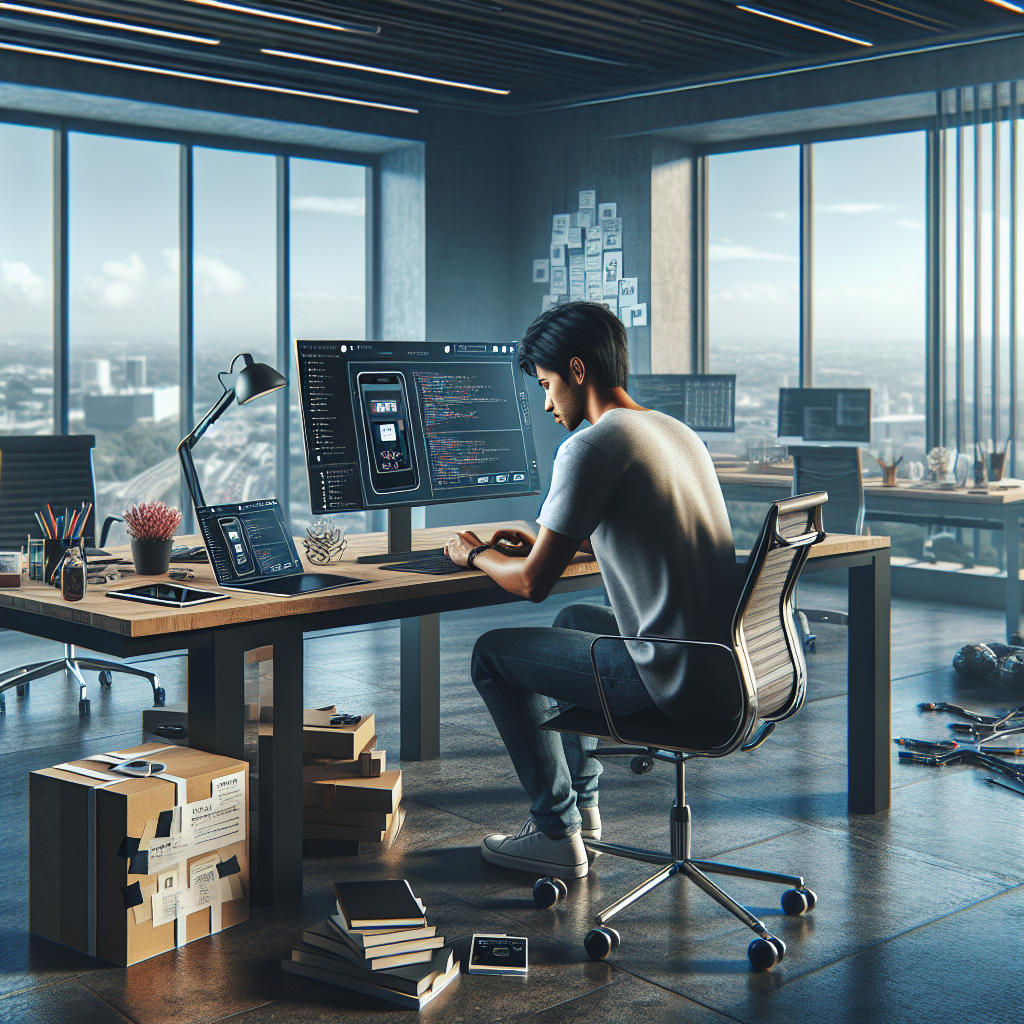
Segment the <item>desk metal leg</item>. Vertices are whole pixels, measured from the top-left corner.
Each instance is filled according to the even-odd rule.
[[[849,568],[848,709],[848,805],[851,813],[876,813],[890,807],[890,717],[891,695],[890,656],[891,619],[890,558],[888,549],[874,555],[870,564]]]
[[[401,729],[401,759],[406,760],[428,760],[440,757],[440,671],[439,614],[433,614],[412,618],[402,619],[400,625],[401,691],[400,725]]]
[[[1005,561],[1006,571],[1006,638],[1008,642],[1018,629],[1022,598],[1022,591],[1020,577],[1020,515],[1019,506],[1013,505],[1006,508],[1004,528]]]
[[[214,630],[208,645],[188,648],[189,739],[192,747],[249,761],[254,801],[250,806],[251,897],[254,903],[275,905],[302,897],[302,723],[303,655],[302,631],[281,619]],[[272,646],[273,695],[265,692],[262,700],[249,690],[259,686],[259,666],[253,653]],[[260,729],[255,709],[272,701],[273,727]],[[246,685],[246,654],[250,661],[250,685]],[[247,722],[247,706],[255,710]]]

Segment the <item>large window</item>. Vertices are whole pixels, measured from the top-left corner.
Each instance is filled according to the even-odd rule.
[[[814,226],[812,383],[819,387],[871,387],[873,399],[873,442],[877,447],[891,447],[908,462],[925,456],[925,133],[919,132],[816,144],[813,148]]]
[[[711,156],[709,163],[709,296],[710,372],[737,374],[736,443],[745,455],[749,446],[774,442],[777,430],[778,389],[799,386],[799,147],[794,146]]]
[[[194,151],[194,251],[195,417],[198,422],[222,392],[217,373],[227,370],[234,355],[247,351],[258,361],[276,365],[277,310],[276,159],[272,156],[197,147]],[[207,504],[238,502],[275,496],[276,400],[265,396],[242,409],[233,404],[195,447],[195,459]],[[241,359],[234,367],[236,374],[242,364]]]
[[[361,167],[304,159],[290,160],[291,287],[291,321],[293,338],[364,340],[366,325],[366,170]],[[299,388],[290,387],[290,478],[292,523],[297,529],[312,522],[298,408]],[[366,517],[363,512],[334,517],[351,531],[365,529]],[[293,366],[286,371],[293,377]]]
[[[0,391],[0,433],[50,433],[53,429],[52,183],[53,179],[53,132],[37,128],[0,124]]]
[[[120,512],[133,501],[158,499],[180,504],[179,471],[174,449],[179,438],[179,295],[177,260],[179,221],[179,149],[176,145],[71,132],[68,153],[70,336],[70,382],[69,419],[71,432],[96,435],[95,464],[99,518]]]

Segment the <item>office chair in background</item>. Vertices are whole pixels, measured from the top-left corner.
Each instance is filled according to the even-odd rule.
[[[788,450],[794,459],[793,493],[798,494],[825,491],[829,494],[828,525],[832,533],[853,534],[858,535],[863,532],[865,505],[861,456],[860,448],[841,446],[790,446]],[[796,615],[805,651],[813,653],[816,649],[816,637],[811,631],[810,622],[819,622],[848,626],[848,615],[841,611],[797,607]]]
[[[620,935],[606,924],[619,912],[676,874],[687,878],[757,934],[747,950],[750,963],[757,970],[771,969],[785,955],[786,943],[769,932],[766,925],[716,885],[708,874],[730,875],[792,886],[782,896],[782,910],[792,917],[809,912],[816,903],[816,895],[807,888],[802,877],[693,859],[691,855],[691,813],[685,797],[685,762],[694,757],[716,758],[760,747],[778,723],[798,713],[805,699],[806,667],[793,622],[792,595],[811,546],[823,539],[822,504],[830,498],[826,493],[813,493],[773,502],[749,559],[746,580],[733,618],[731,645],[686,639],[598,637],[590,649],[602,712],[570,707],[545,724],[544,729],[590,736],[624,745],[594,750],[593,756],[631,756],[631,770],[642,775],[661,760],[675,767],[675,801],[670,812],[670,853],[650,851],[607,842],[584,840],[588,851],[660,865],[656,874],[601,911],[583,943],[592,960],[603,959],[620,944]],[[626,641],[684,646],[690,650],[688,671],[708,672],[716,685],[736,693],[737,714],[732,723],[719,727],[703,726],[681,700],[671,711],[651,707],[622,717],[612,714],[593,650],[600,644]],[[535,884],[533,897],[542,908],[552,906],[567,889],[562,881],[546,877]]]
[[[42,505],[75,508],[88,501],[93,506],[84,531],[87,547],[95,542],[95,484],[92,455],[95,439],[93,435],[49,435],[29,436],[0,436],[0,550],[18,550],[24,547],[27,537],[40,538],[42,534],[34,514]],[[63,657],[0,672],[0,715],[5,713],[4,691],[16,686],[19,696],[27,695],[30,682],[60,671],[70,675],[79,685],[79,714],[85,716],[91,711],[82,669],[98,671],[101,685],[111,685],[113,671],[147,679],[153,690],[154,706],[164,706],[164,693],[156,674],[123,662],[76,654],[74,645],[65,644]],[[105,543],[111,524],[121,517],[109,516],[104,523],[99,541],[100,548]]]

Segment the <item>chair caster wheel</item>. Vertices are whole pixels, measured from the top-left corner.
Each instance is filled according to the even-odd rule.
[[[781,901],[781,907],[784,913],[788,916],[800,916],[805,914],[810,910],[811,904],[805,892],[797,889],[789,889],[782,894]]]
[[[765,971],[770,970],[781,960],[779,948],[776,944],[782,942],[771,935],[769,938],[756,938],[748,945],[748,956],[752,969],[758,971]],[[783,953],[786,947],[782,944]]]
[[[621,937],[615,929],[602,926],[590,930],[584,940],[584,947],[591,960],[598,961],[605,959],[613,950],[618,948],[621,943]]]
[[[561,879],[549,877],[545,877],[537,880],[533,887],[533,897],[537,906],[542,909],[548,909],[556,905],[559,900],[566,897],[568,892],[567,887]]]
[[[165,707],[165,692],[164,688],[159,686],[154,689],[154,707]]]
[[[629,765],[631,772],[636,775],[641,775],[647,773],[653,768],[654,762],[652,758],[648,755],[638,755],[631,759]]]
[[[29,691],[30,684],[28,683],[16,686],[16,690],[18,697],[24,697],[28,695]]]
[[[805,888],[803,894],[807,901],[807,913],[811,912],[815,907],[817,900],[816,894],[812,891]]]
[[[87,699],[80,699],[79,704],[79,713],[80,717],[85,717],[90,715],[91,709],[91,702]]]
[[[112,686],[112,673],[108,670],[103,670],[99,672],[99,683],[104,686]]]

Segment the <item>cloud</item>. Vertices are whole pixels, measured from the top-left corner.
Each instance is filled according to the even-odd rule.
[[[290,204],[290,209],[294,212],[324,213],[334,215],[360,217],[365,214],[365,199],[361,197],[333,197],[309,195],[293,197]]]
[[[923,231],[926,226],[922,222],[909,219],[898,219],[896,222],[897,226],[904,229],[916,231]]]
[[[834,213],[853,216],[880,212],[891,212],[895,210],[894,206],[877,203],[850,203],[821,205],[816,207],[817,212]]]
[[[47,291],[46,285],[42,277],[34,273],[27,263],[2,260],[0,264],[0,294],[23,300],[33,304],[40,304],[45,300]]]
[[[711,293],[709,297],[712,304],[749,303],[758,303],[773,304],[777,303],[790,304],[796,299],[797,291],[795,286],[784,287],[762,282],[751,282],[737,287],[720,289]]]
[[[757,249],[753,247],[726,241],[712,242],[709,246],[709,259],[713,262],[720,262],[740,260],[753,260],[777,262],[797,262],[797,257]]]
[[[200,254],[195,257],[194,266],[195,283],[199,291],[205,295],[233,295],[248,290],[248,282],[243,272],[231,266],[221,258],[204,254]]]
[[[113,260],[102,263],[101,276],[84,275],[83,282],[87,297],[95,304],[107,308],[123,308],[133,305],[142,294],[149,279],[149,272],[144,262],[137,252],[133,252],[123,261]]]
[[[770,212],[763,215],[768,219],[769,219],[781,222],[793,222],[793,219],[789,213],[779,211],[781,212]]]

